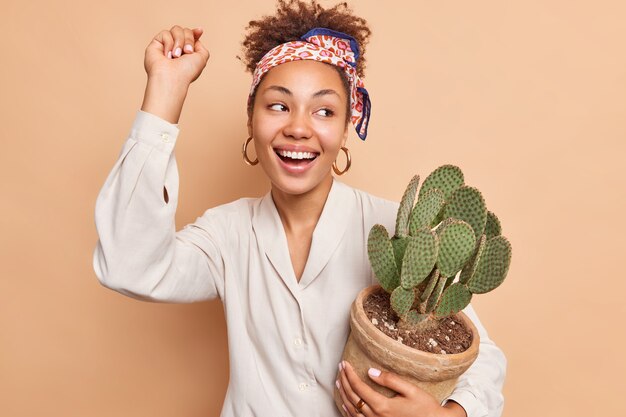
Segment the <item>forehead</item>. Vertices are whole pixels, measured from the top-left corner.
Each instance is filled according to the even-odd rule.
[[[345,96],[342,80],[336,68],[329,64],[308,60],[302,60],[284,63],[277,66],[268,71],[263,78],[257,89],[260,92],[270,85],[279,85],[287,88],[295,94],[299,92],[305,94],[311,92],[316,92],[323,89],[332,89],[342,96]]]

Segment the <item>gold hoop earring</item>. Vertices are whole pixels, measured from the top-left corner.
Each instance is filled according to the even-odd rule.
[[[247,155],[247,147],[250,142],[253,138],[252,137],[248,137],[246,141],[244,143],[242,149],[242,153],[244,162],[248,165],[253,166],[259,163],[258,158],[253,161],[250,160]]]
[[[347,161],[346,166],[342,171],[339,170],[336,164],[336,159],[333,163],[332,166],[333,170],[336,174],[340,176],[347,172],[349,169],[351,165],[351,156],[349,151],[348,148],[341,146],[341,150],[345,153]]]

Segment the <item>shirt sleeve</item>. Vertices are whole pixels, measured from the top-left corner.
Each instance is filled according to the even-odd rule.
[[[174,152],[174,146],[179,133],[178,126],[149,113],[139,110],[117,160],[96,200],[95,221],[99,239],[93,255],[93,267],[101,284],[120,293],[140,300],[163,302],[192,302],[214,298],[222,293],[224,277],[223,261],[219,248],[219,233],[217,229],[188,225],[179,232],[175,232],[175,215],[178,199],[179,178]]]
[[[465,409],[468,417],[498,417],[502,414],[504,402],[502,390],[506,373],[507,361],[501,349],[489,338],[486,330],[482,324],[470,303],[463,311],[472,321],[475,325],[480,337],[479,352],[477,358],[467,371],[460,376],[455,389],[450,396],[443,401],[442,405],[453,399]]]

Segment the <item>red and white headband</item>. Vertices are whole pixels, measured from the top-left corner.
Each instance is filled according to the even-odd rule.
[[[356,71],[356,63],[359,57],[359,49],[356,40],[347,34],[324,28],[314,28],[301,37],[301,40],[287,42],[277,46],[267,52],[263,58],[259,61],[253,74],[253,80],[248,100],[250,102],[255,90],[265,73],[275,66],[288,62],[300,60],[312,60],[331,64],[343,69],[348,78],[350,86],[350,98],[351,120],[359,137],[365,141],[371,110],[369,95]]]

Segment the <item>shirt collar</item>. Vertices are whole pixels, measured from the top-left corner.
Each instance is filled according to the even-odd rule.
[[[263,197],[253,214],[252,224],[258,242],[278,274],[295,297],[316,279],[329,262],[336,249],[344,238],[352,205],[348,203],[354,195],[350,187],[333,178],[333,182],[323,209],[312,236],[311,248],[300,282],[296,279],[289,253],[285,231],[270,192]]]

